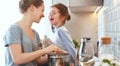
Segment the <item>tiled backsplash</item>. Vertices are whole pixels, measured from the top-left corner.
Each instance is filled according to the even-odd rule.
[[[99,11],[98,16],[98,38],[100,41],[100,38],[106,36],[110,36],[112,39],[112,44],[114,48],[114,50],[115,52],[117,48],[115,48],[116,44],[118,48],[119,45],[119,49],[120,47],[120,0],[104,0],[103,8]],[[119,50],[116,51],[120,51],[120,49]]]
[[[120,41],[120,0],[104,0],[104,3],[103,8],[99,11],[98,16],[98,37],[99,39],[104,36],[108,36],[112,37],[112,40],[114,40],[118,41],[116,40]]]

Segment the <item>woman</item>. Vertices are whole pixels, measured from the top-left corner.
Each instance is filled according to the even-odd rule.
[[[47,54],[54,51],[58,50],[58,47],[54,45],[51,45],[43,49],[38,50],[40,42],[39,36],[37,32],[31,28],[31,27],[33,23],[33,22],[38,23],[40,22],[38,21],[40,21],[43,16],[44,18],[43,10],[44,12],[44,5],[43,0],[20,0],[19,5],[20,10],[23,15],[23,18],[18,21],[10,27],[6,34],[4,38],[6,49],[5,63],[6,65],[4,66],[37,66],[37,61],[39,64],[39,62],[41,58],[40,57],[45,54]]]
[[[50,38],[54,44],[55,44],[62,49],[66,51],[70,54],[72,58],[71,61],[74,62],[75,62],[76,53],[75,52],[75,48],[69,33],[68,31],[64,26],[64,25],[66,22],[66,20],[70,20],[70,16],[68,12],[68,10],[66,6],[60,3],[59,3],[57,4],[56,4],[51,7],[51,11],[49,17],[50,22],[52,26],[52,34]]]

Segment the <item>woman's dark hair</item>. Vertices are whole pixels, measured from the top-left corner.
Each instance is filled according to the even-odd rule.
[[[56,4],[55,4],[51,7],[54,7],[58,9],[61,16],[65,16],[65,20],[64,21],[72,19],[71,18],[69,14],[68,9],[64,4],[60,3]]]
[[[43,1],[44,0],[20,0],[19,4],[20,12],[23,13],[27,11],[28,7],[31,7],[29,6],[33,4],[35,7],[38,7],[42,5]]]

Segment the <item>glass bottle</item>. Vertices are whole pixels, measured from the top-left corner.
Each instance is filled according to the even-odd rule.
[[[102,38],[101,39],[101,46],[99,48],[99,60],[102,61],[104,60],[102,59],[114,60],[114,56],[111,43],[111,38],[109,37],[104,37]]]

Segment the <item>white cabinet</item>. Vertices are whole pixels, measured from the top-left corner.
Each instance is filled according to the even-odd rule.
[[[103,0],[52,0],[52,4],[61,3],[62,3],[69,7],[72,12],[94,12],[97,7],[102,6],[103,2]]]
[[[95,10],[98,6],[102,6],[103,2],[103,0],[69,0],[69,6],[71,10],[71,11],[76,12],[91,12],[95,11]]]
[[[61,3],[67,6],[69,6],[69,0],[52,0],[52,4]]]
[[[70,6],[70,7],[83,6],[98,6],[102,5],[102,0],[69,0]]]

